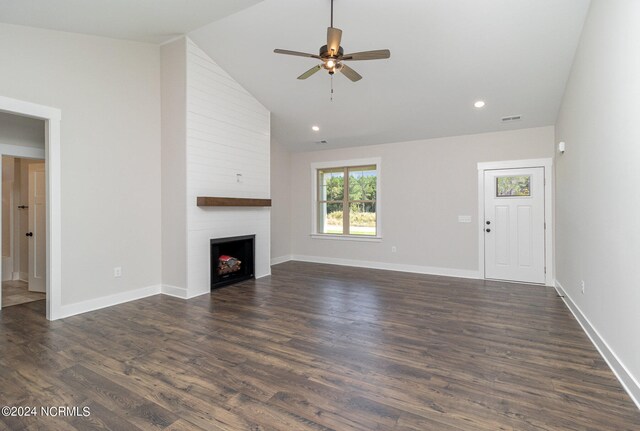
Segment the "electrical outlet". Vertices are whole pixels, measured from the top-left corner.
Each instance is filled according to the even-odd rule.
[[[117,278],[122,276],[122,268],[120,267],[114,267],[113,270],[113,276]]]
[[[585,294],[585,283],[583,279],[581,282],[581,293],[584,294]]]
[[[391,248],[391,252],[394,253],[398,252],[397,251],[397,247],[396,246],[392,246]]]

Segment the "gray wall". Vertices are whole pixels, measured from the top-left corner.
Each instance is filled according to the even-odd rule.
[[[473,276],[478,270],[478,232],[477,227],[478,201],[477,162],[553,157],[554,127],[529,129],[370,146],[291,154],[291,223],[292,241],[291,254],[296,256],[377,262],[418,266],[436,270],[445,269],[444,273]],[[348,160],[381,156],[382,230],[383,238],[380,243],[319,239],[311,239],[312,203],[310,164],[316,162]],[[471,215],[472,223],[458,223],[458,215]],[[280,182],[279,175],[286,175],[286,171],[274,171],[274,182]],[[397,247],[397,253],[390,252],[392,245]]]
[[[186,39],[182,38],[161,47],[161,77],[162,105],[161,170],[162,182],[161,197],[162,217],[162,281],[164,289],[186,289],[187,281],[187,242],[186,235],[187,229],[186,212],[186,111]]]
[[[159,46],[76,34],[0,24],[0,51],[3,57],[0,72],[0,95],[62,109],[61,128],[62,260],[62,304],[67,305],[160,284],[160,165],[160,59]],[[122,278],[114,278],[112,269],[117,266],[122,267]]]
[[[557,123],[557,141],[566,141],[566,153],[556,157],[557,193],[557,281],[620,363],[619,371],[625,366],[629,374],[625,384],[640,398],[640,310],[640,167],[640,2],[625,0],[593,0]],[[581,292],[580,282],[585,282],[585,292]]]
[[[271,197],[272,201],[271,214],[271,258],[276,261],[289,259],[291,254],[291,153],[282,145],[273,139],[271,139],[271,170],[272,174],[271,187]]]
[[[15,115],[8,113],[0,112],[0,144],[16,145],[40,148],[44,148],[45,138],[45,124],[43,120],[34,119]]]

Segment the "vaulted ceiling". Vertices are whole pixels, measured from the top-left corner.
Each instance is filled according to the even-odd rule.
[[[386,48],[392,52],[390,60],[349,63],[365,78],[354,84],[338,74],[333,78],[334,98],[330,101],[331,80],[326,72],[319,72],[303,82],[295,78],[314,65],[317,60],[273,54],[273,48],[280,48],[315,53],[326,41],[326,29],[329,25],[330,0],[267,0],[192,32],[191,38],[272,112],[272,135],[293,150],[301,150],[383,143],[549,125],[554,124],[588,7],[589,0],[335,0],[335,26],[343,30],[342,44],[347,52]],[[503,124],[501,117],[521,114],[521,121]],[[485,100],[486,106],[480,110],[473,107],[475,100]],[[320,132],[312,132],[311,125],[319,125]],[[329,143],[320,145],[313,143],[323,139]]]
[[[555,122],[590,0],[335,0],[335,26],[344,30],[342,44],[347,52],[387,48],[393,52],[389,60],[350,63],[364,78],[354,84],[338,74],[333,78],[334,96],[330,101],[331,78],[324,70],[303,81],[295,78],[316,64],[317,60],[273,54],[273,48],[280,48],[315,53],[326,41],[326,29],[329,25],[330,0],[36,0],[22,1],[0,0],[0,21],[9,23],[125,39],[159,43],[180,34],[187,34],[232,76],[272,112],[272,136],[293,150],[303,150],[383,143],[551,125]],[[521,120],[503,124],[500,118],[520,114]],[[485,108],[477,109],[472,105],[477,99],[486,101]],[[312,131],[313,124],[321,127],[319,132]]]

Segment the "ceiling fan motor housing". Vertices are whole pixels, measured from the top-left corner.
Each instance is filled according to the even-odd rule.
[[[344,55],[344,51],[342,47],[339,47],[337,55],[330,55],[327,45],[323,45],[320,49],[319,52],[319,56],[323,58],[324,59],[332,57],[335,58],[341,57]]]

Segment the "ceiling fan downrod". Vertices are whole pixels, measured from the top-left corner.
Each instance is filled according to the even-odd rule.
[[[331,14],[330,27],[333,27],[333,0],[331,0]]]

